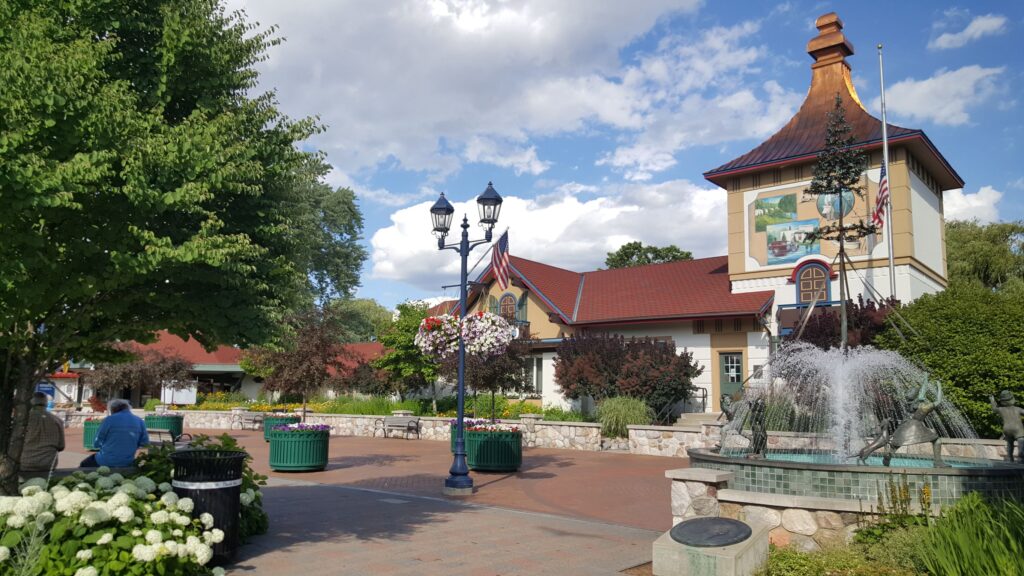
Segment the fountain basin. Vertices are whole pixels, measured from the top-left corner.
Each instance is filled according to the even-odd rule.
[[[931,489],[933,506],[950,506],[969,492],[978,492],[987,497],[1007,497],[1024,500],[1024,464],[965,458],[945,458],[948,467],[934,468],[930,458],[899,454],[894,458],[892,467],[881,466],[881,457],[873,457],[867,465],[855,465],[853,458],[846,463],[836,462],[830,452],[814,450],[769,451],[763,459],[747,458],[743,455],[722,455],[708,450],[692,449],[689,453],[691,467],[730,472],[734,475],[727,485],[731,489],[764,493],[863,501],[865,513],[878,502],[879,490],[887,494],[888,482],[906,477],[915,504],[922,487],[927,483]]]

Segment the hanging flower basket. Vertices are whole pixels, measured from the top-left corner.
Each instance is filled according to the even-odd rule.
[[[328,425],[282,424],[273,427],[269,434],[270,442],[269,465],[274,471],[319,471],[324,469],[327,465],[330,428]]]
[[[514,331],[503,318],[495,314],[484,312],[477,312],[460,321],[457,316],[445,315],[425,318],[421,323],[414,341],[423,353],[438,360],[443,360],[455,355],[458,350],[458,339],[461,332],[465,345],[466,353],[483,357],[491,357],[504,353],[514,336]]]
[[[94,446],[95,437],[102,422],[102,419],[88,419],[84,421],[83,447],[88,450],[93,451],[98,450]]]

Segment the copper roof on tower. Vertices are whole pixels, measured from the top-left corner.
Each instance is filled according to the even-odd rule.
[[[812,81],[807,97],[795,116],[778,132],[753,150],[719,167],[704,173],[705,178],[723,187],[728,178],[751,172],[814,160],[819,152],[824,148],[828,113],[834,107],[834,99],[837,94],[841,97],[857,147],[869,149],[881,148],[882,142],[882,123],[864,108],[853,85],[846,57],[854,54],[854,48],[842,32],[843,23],[834,12],[818,17],[816,24],[820,34],[808,42],[807,51],[815,61],[812,65]],[[917,158],[925,164],[943,189],[963,187],[963,181],[922,131],[888,124],[888,137],[890,145],[900,142],[908,145]]]

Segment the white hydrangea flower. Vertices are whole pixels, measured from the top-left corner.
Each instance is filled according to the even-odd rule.
[[[107,466],[101,466],[97,468],[96,473],[103,475],[108,475],[111,473],[111,469]]]
[[[136,497],[140,496],[138,488],[132,483],[126,482],[117,487],[116,491],[127,494],[132,497]]]
[[[14,507],[14,514],[26,517],[33,517],[45,510],[46,506],[44,503],[32,498],[20,498]]]
[[[183,531],[180,529],[175,528],[172,532],[172,536],[176,537],[180,537],[179,538],[183,536]]]
[[[26,484],[21,490],[21,495],[25,497],[29,497],[42,491],[42,488],[39,486],[34,484],[30,485]]]
[[[46,491],[48,484],[47,479],[39,477],[35,477],[37,478],[32,478],[21,484],[20,488],[23,489],[30,486],[37,486],[41,489]]]
[[[222,567],[214,567],[212,570],[212,576],[225,576],[225,569]]]
[[[150,515],[150,520],[153,524],[158,525],[164,524],[170,521],[169,514],[165,510],[160,510]]]
[[[91,566],[89,567],[84,567],[79,569],[75,572],[74,576],[98,576],[98,572],[96,568]]]
[[[171,492],[173,488],[171,484],[166,482],[163,482],[158,485],[158,490],[163,493]]]
[[[101,536],[97,542],[97,545],[104,545],[108,544],[113,541],[113,533],[106,533]]]
[[[219,529],[215,528],[209,532],[210,536],[209,538],[209,542],[214,544],[223,542],[225,535],[223,531]]]
[[[153,547],[141,544],[136,544],[132,550],[132,555],[137,561],[144,562],[149,562],[154,560],[157,556],[156,551]]]
[[[136,486],[147,494],[152,493],[156,490],[157,485],[154,481],[147,477],[139,477],[134,480]]]
[[[39,514],[36,518],[36,523],[41,527],[51,523],[55,520],[55,515],[52,513],[47,511]]]
[[[88,549],[84,549],[86,550],[81,550],[76,553],[76,557],[78,560],[87,561],[92,559],[92,551]]]
[[[119,473],[114,473],[109,476],[111,480],[112,480],[116,483],[120,483],[125,480],[124,479],[123,475]]]
[[[0,562],[7,561],[10,557],[10,549],[5,546],[0,546]]]
[[[81,511],[92,502],[93,498],[90,494],[78,490],[66,494],[63,498],[58,497],[54,505],[55,511],[69,517],[74,515]]]
[[[162,543],[162,552],[170,556],[177,556],[179,551],[180,544],[172,539]]]
[[[240,503],[244,506],[250,506],[253,501],[253,497],[247,493],[242,493],[240,496]]]
[[[208,529],[213,527],[214,523],[214,517],[209,513],[205,512],[200,515],[200,520],[203,526]]]
[[[20,500],[20,498],[11,496],[0,496],[0,515],[5,515],[13,512],[14,508]]]
[[[138,529],[136,529],[132,531],[131,534],[133,537],[138,537],[142,536],[142,531]]]
[[[194,554],[197,563],[202,566],[208,563],[213,558],[213,551],[211,547],[205,544],[200,544],[195,547]]]
[[[8,527],[17,529],[21,528],[25,525],[26,521],[25,517],[17,514],[12,514],[7,517],[6,523]]]
[[[100,475],[95,471],[91,472],[90,472],[85,475],[85,479],[91,482],[95,481],[96,479],[100,477]]]
[[[191,518],[189,516],[177,514],[172,514],[172,518],[173,522],[182,527],[188,526],[191,522]]]
[[[171,492],[167,492],[161,496],[161,502],[168,508],[175,507],[178,501],[178,497],[175,493]]]
[[[47,509],[51,508],[55,500],[53,495],[48,492],[43,491],[37,493],[32,496],[33,499],[39,502]]]
[[[110,519],[111,516],[104,502],[92,502],[83,510],[80,517],[80,522],[85,525],[91,527]]]
[[[177,502],[177,506],[178,510],[188,514],[192,512],[194,508],[194,503],[192,499],[185,497],[187,498],[182,498]]]
[[[107,502],[108,506],[114,508],[127,505],[131,502],[131,497],[124,493],[119,492],[113,495]]]
[[[120,506],[114,509],[111,513],[111,515],[123,524],[127,523],[135,518],[134,512],[130,507],[125,505],[126,506]]]
[[[66,486],[58,484],[51,488],[50,491],[54,498],[58,498],[69,493],[70,491]]]
[[[113,489],[115,483],[113,479],[109,477],[104,476],[98,478],[95,483],[96,489],[105,491]]]
[[[146,532],[145,537],[146,541],[150,544],[158,544],[162,542],[162,535],[160,531],[156,530],[150,530]]]

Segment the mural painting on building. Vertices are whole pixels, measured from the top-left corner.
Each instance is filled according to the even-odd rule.
[[[797,202],[795,193],[756,199],[754,204],[755,228],[756,232],[765,232],[770,225],[789,222],[795,220],[797,215],[796,208]]]
[[[820,240],[811,239],[811,235],[818,229],[818,219],[807,219],[769,225],[766,231],[767,255],[767,263],[771,265],[795,262],[805,256],[820,253]]]

